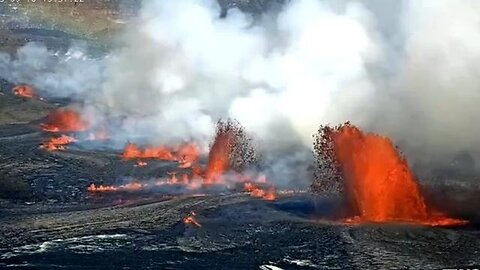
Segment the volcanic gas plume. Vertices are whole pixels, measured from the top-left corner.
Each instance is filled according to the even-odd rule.
[[[44,123],[41,124],[41,128],[45,131],[50,132],[76,132],[83,131],[87,130],[89,125],[87,121],[81,117],[79,113],[74,110],[70,109],[60,109],[50,113],[47,117]]]
[[[367,222],[409,222],[436,225],[462,224],[464,221],[448,218],[443,214],[428,207],[422,194],[419,186],[405,159],[399,154],[388,138],[372,133],[365,133],[353,125],[347,123],[333,128],[322,125],[316,138],[315,147],[316,154],[322,161],[333,160],[339,164],[332,166],[339,169],[340,177],[334,179],[343,179],[343,192],[352,212],[356,213],[357,217],[352,220]],[[325,158],[325,155],[335,155],[330,158]]]

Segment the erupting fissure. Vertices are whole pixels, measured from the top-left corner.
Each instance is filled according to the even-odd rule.
[[[202,168],[199,163],[200,152],[198,146],[192,143],[182,145],[176,148],[169,148],[165,146],[146,147],[142,149],[133,143],[128,143],[125,148],[121,157],[125,160],[136,160],[135,167],[142,167],[148,165],[143,159],[156,159],[180,162],[179,169],[191,168],[191,174],[184,173],[168,172],[168,179],[158,179],[150,183],[144,183],[139,189],[159,187],[170,185],[180,186],[190,190],[196,190],[203,187],[208,187],[214,185],[229,187],[241,187],[253,197],[257,197],[266,200],[276,200],[276,190],[274,186],[268,184],[265,176],[261,176],[256,179],[242,175],[242,172],[247,165],[255,160],[255,152],[250,144],[250,140],[240,125],[237,122],[229,121],[218,121],[217,126],[216,135],[210,149],[206,166]],[[97,193],[101,192],[130,191],[138,190],[138,185],[131,186],[127,185],[115,186],[96,186],[93,184],[87,189],[91,192]],[[233,180],[233,175],[238,175],[237,180]]]
[[[326,149],[316,149],[318,155],[323,153],[334,153],[334,159],[338,164],[343,182],[343,192],[350,206],[352,212],[356,212],[358,216],[349,221],[386,222],[409,222],[433,225],[452,225],[465,223],[463,221],[450,218],[439,212],[428,208],[419,186],[405,159],[399,154],[392,143],[388,138],[372,133],[365,133],[353,125],[347,123],[334,128],[321,127],[317,140],[330,142],[325,144],[317,143],[317,147],[332,147],[333,152]]]

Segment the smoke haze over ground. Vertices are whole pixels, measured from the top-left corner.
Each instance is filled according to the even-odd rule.
[[[142,138],[152,143],[173,143],[192,140],[208,145],[213,134],[216,121],[220,118],[234,117],[252,134],[265,154],[267,172],[283,183],[306,180],[311,159],[312,136],[320,124],[336,124],[349,120],[358,125],[389,136],[398,143],[411,161],[428,160],[447,163],[458,154],[467,151],[477,160],[480,143],[477,134],[480,128],[475,121],[479,111],[480,92],[478,88],[480,47],[480,2],[472,0],[387,1],[371,0],[366,2],[301,0],[288,2],[279,10],[264,13],[261,17],[231,9],[225,18],[220,18],[221,8],[215,0],[179,0],[175,1],[145,1],[137,19],[133,20],[119,39],[121,44],[104,58],[87,57],[79,47],[71,48],[67,54],[50,52],[40,44],[28,44],[20,49],[14,59],[4,55],[0,57],[0,70],[5,78],[16,83],[30,83],[47,97],[73,97],[80,102],[91,122],[98,123],[108,121],[121,148],[127,140]]]

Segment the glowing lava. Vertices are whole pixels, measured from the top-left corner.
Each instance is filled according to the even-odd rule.
[[[205,174],[205,183],[208,184],[220,183],[223,182],[222,175],[228,171],[230,166],[230,158],[235,137],[233,132],[229,131],[224,132],[218,132],[213,144],[211,148],[209,153],[207,166]]]
[[[419,187],[406,161],[397,151],[389,139],[372,133],[364,133],[356,127],[347,123],[331,131],[330,135],[333,141],[333,147],[336,159],[339,163],[345,186],[345,193],[353,208],[358,214],[358,220],[363,221],[378,222],[399,221],[419,223],[434,225],[450,225],[466,223],[464,221],[448,218],[442,214],[428,209]]]
[[[263,188],[259,185],[255,183],[247,182],[245,183],[244,184],[244,190],[247,192],[253,197],[261,198],[268,201],[272,201],[276,199],[277,195],[276,196],[276,191],[274,186],[271,186],[267,188]]]
[[[124,149],[122,155],[122,159],[128,160],[135,159],[155,159],[171,161],[177,160],[176,159],[172,152],[168,148],[164,146],[148,147],[144,149],[139,148],[138,146],[132,143],[128,143]]]
[[[70,136],[64,135],[59,136],[61,137],[51,138],[40,145],[40,148],[45,149],[49,151],[63,150],[67,148],[64,146],[77,141],[76,139]]]
[[[33,98],[36,94],[32,87],[28,85],[18,85],[12,89],[12,92],[17,96],[22,98],[26,98],[28,99]]]
[[[198,227],[202,227],[202,226],[196,219],[196,213],[192,211],[188,216],[183,219],[184,224],[192,224]]]
[[[47,117],[45,122],[41,124],[41,128],[45,131],[50,132],[74,132],[85,131],[88,127],[88,123],[75,111],[68,109],[61,109],[63,110],[58,110],[50,113]]]
[[[180,163],[179,167],[182,168],[189,168],[195,165],[198,161],[200,153],[198,146],[195,144],[189,143],[191,144],[186,144],[182,146],[176,151],[176,155],[178,160]]]

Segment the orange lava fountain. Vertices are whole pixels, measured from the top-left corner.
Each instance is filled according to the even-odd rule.
[[[398,221],[419,223],[433,225],[456,225],[465,223],[465,221],[449,218],[441,213],[429,210],[418,184],[406,161],[397,151],[389,139],[372,133],[364,133],[358,128],[347,123],[333,130],[332,137],[333,147],[336,159],[339,163],[345,185],[345,193],[350,202],[359,215],[359,221],[380,222]]]
[[[207,166],[205,174],[205,184],[214,184],[223,182],[222,175],[228,171],[230,166],[230,155],[233,149],[232,148],[235,139],[234,134],[230,131],[226,131],[228,132],[218,133],[211,148],[209,153]]]
[[[33,98],[36,94],[32,87],[28,85],[18,85],[12,89],[12,92],[17,96],[22,98],[26,98],[28,99]]]
[[[75,111],[68,109],[61,109],[63,110],[52,111],[47,117],[46,121],[41,124],[41,128],[45,131],[50,132],[76,132],[85,131],[88,127],[88,123]]]

